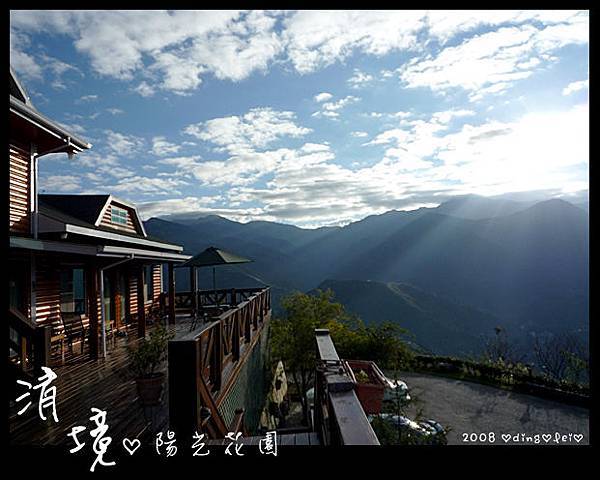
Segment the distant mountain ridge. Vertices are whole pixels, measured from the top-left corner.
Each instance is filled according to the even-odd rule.
[[[442,355],[479,356],[482,351],[485,339],[501,321],[493,315],[466,305],[456,304],[438,296],[430,294],[412,286],[405,284],[352,280],[325,280],[318,288],[322,290],[331,290],[334,294],[334,300],[344,304],[348,311],[357,315],[367,323],[377,324],[387,320],[395,322],[415,336],[414,342],[426,351]]]
[[[589,216],[586,210],[559,199],[536,202],[526,202],[468,196],[454,199],[435,208],[423,208],[411,211],[393,211],[370,216],[342,227],[311,229],[260,221],[243,224],[215,216],[184,219],[182,223],[153,217],[145,223],[148,233],[184,245],[187,253],[194,254],[212,244],[253,259],[253,264],[218,269],[217,286],[240,286],[272,285],[275,299],[292,290],[311,291],[326,281],[366,281],[407,285],[450,302],[490,313],[516,334],[525,336],[566,330],[587,333],[589,322],[588,290],[589,280]],[[177,281],[179,288],[187,288],[187,272],[178,272]],[[209,272],[200,272],[200,284],[210,289]],[[367,296],[354,287],[356,302]]]

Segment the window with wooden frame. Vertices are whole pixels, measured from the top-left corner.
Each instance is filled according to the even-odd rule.
[[[144,302],[147,302],[153,300],[154,283],[153,272],[153,265],[148,265],[144,267]]]
[[[116,207],[113,205],[111,208],[111,222],[115,224],[123,225],[127,225],[127,220],[128,214],[127,210],[122,208]]]
[[[61,312],[66,313],[70,313],[85,314],[87,309],[86,304],[85,277],[84,269],[80,268],[64,269],[60,273],[60,304]]]

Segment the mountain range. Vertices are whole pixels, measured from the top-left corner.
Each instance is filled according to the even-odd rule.
[[[396,321],[414,333],[418,344],[435,353],[468,353],[478,349],[476,340],[493,331],[493,326],[502,326],[525,346],[534,335],[576,331],[586,340],[589,323],[588,291],[589,277],[589,220],[586,203],[576,206],[558,198],[538,202],[488,198],[469,195],[454,198],[435,208],[422,208],[410,211],[393,211],[371,216],[345,226],[305,229],[289,225],[262,221],[239,223],[217,216],[172,215],[166,218],[151,218],[144,224],[149,234],[184,245],[186,253],[194,254],[211,245],[251,258],[254,262],[236,267],[220,267],[217,273],[218,287],[243,287],[267,284],[272,286],[275,303],[280,296],[293,290],[311,291],[317,288],[331,288],[341,302],[368,322],[387,320]],[[199,277],[201,288],[212,288],[212,274],[205,270]],[[189,288],[188,272],[178,271],[177,276],[178,289]]]

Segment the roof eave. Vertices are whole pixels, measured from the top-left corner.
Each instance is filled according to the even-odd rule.
[[[10,99],[10,110],[24,118],[37,126],[42,128],[64,139],[68,142],[64,149],[68,149],[70,146],[75,147],[74,150],[82,151],[91,148],[92,145],[79,137],[71,133],[56,123],[44,116],[31,106],[24,103],[11,95],[9,95]]]

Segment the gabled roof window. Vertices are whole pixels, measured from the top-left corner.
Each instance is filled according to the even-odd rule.
[[[127,222],[128,214],[127,210],[112,205],[111,210],[111,222],[116,224],[123,225],[127,225]]]

